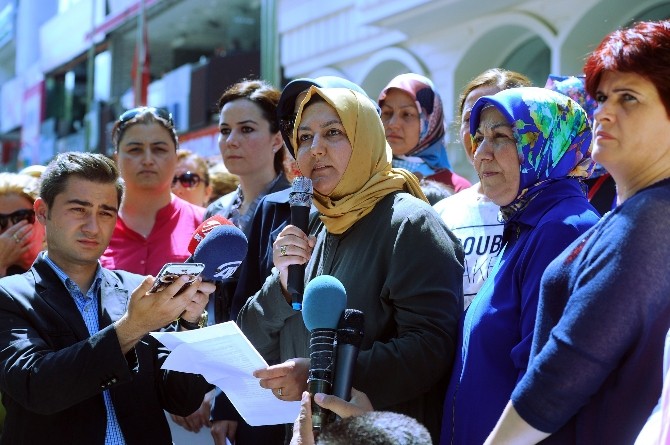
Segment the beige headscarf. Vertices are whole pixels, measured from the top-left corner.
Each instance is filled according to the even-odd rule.
[[[319,88],[312,85],[299,107],[292,136],[293,147],[297,147],[297,132],[305,106],[313,95],[319,95],[334,108],[342,122],[352,149],[352,154],[343,176],[330,195],[326,196],[314,191],[314,204],[321,214],[321,219],[330,233],[342,234],[359,220],[371,212],[374,207],[382,198],[391,193],[403,190],[427,202],[416,177],[407,170],[392,168],[391,164],[392,154],[391,149],[386,140],[383,126],[376,109],[368,97],[354,91],[343,88]]]

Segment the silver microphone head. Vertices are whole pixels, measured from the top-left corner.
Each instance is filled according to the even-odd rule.
[[[302,176],[298,176],[293,181],[291,191],[289,194],[289,204],[292,206],[303,206],[310,207],[311,205],[313,191],[312,180],[309,178]]]

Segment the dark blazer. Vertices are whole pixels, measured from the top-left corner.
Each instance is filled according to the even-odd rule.
[[[273,245],[278,235],[290,221],[291,215],[289,200],[291,189],[289,188],[265,196],[260,202],[254,214],[248,238],[248,249],[247,254],[239,270],[239,278],[232,303],[231,312],[231,320],[236,320],[238,314],[248,299],[256,293],[262,286],[265,280],[269,276],[274,265],[272,253]]]
[[[275,228],[275,218],[270,222],[265,215],[269,208],[272,213],[276,210],[282,211],[284,216],[279,216],[279,222],[285,224],[290,218],[290,209],[288,198],[291,185],[283,172],[280,178],[259,202],[249,223],[243,228],[248,240],[248,249],[245,258],[232,278],[224,283],[218,283],[215,295],[215,319],[217,323],[236,319],[238,313],[248,298],[259,289],[272,267],[272,238],[268,242],[269,227]],[[236,443],[243,445],[250,444],[264,444],[283,443],[283,425],[251,427],[243,421],[232,404],[218,387],[217,392],[210,414],[211,420],[237,420]],[[237,193],[230,193],[209,205],[204,219],[217,214],[227,216]],[[279,207],[275,207],[274,198],[279,197]],[[268,249],[270,254],[268,263]]]
[[[27,273],[0,279],[0,389],[7,414],[0,444],[104,444],[106,425],[106,413],[102,392],[109,388],[117,417],[127,444],[172,444],[171,435],[163,409],[184,416],[194,412],[200,405],[205,394],[211,387],[201,376],[160,370],[169,352],[151,336],[146,336],[124,356],[112,323],[124,315],[131,293],[142,280],[142,276],[120,271],[114,272],[103,269],[104,277],[98,294],[100,331],[91,337],[72,297],[54,272],[40,256]]]
[[[247,254],[239,269],[239,277],[231,306],[231,320],[236,320],[237,315],[248,299],[256,293],[270,274],[274,264],[272,254],[273,244],[281,230],[290,222],[291,214],[289,199],[291,188],[287,188],[264,196],[257,207],[249,230]],[[283,444],[285,432],[283,425],[277,425],[258,427],[250,427],[241,418],[232,404],[218,387],[210,415],[212,420],[235,420],[239,422],[236,433],[236,442],[242,444],[252,444],[257,443],[270,444]]]
[[[217,283],[217,288],[214,295],[215,301],[214,307],[215,311],[213,320],[218,323],[234,320],[248,297],[260,289],[260,284],[250,295],[244,296],[249,287],[253,288],[259,279],[261,285],[266,276],[262,271],[258,279],[258,267],[264,268],[267,261],[265,258],[256,259],[256,254],[259,250],[262,256],[266,240],[266,232],[258,232],[260,220],[259,213],[266,211],[260,208],[265,206],[266,198],[274,196],[280,196],[280,203],[283,199],[288,213],[290,219],[290,210],[288,198],[291,185],[283,172],[272,185],[267,194],[262,197],[248,222],[240,227],[248,238],[248,248],[247,255],[234,275],[222,283]],[[233,204],[237,196],[237,192],[231,192],[210,204],[204,217],[206,219],[214,215],[220,215],[228,218]],[[238,291],[239,282],[245,269],[249,269],[253,276],[245,277],[244,290]],[[270,254],[270,270],[272,266],[272,258]],[[238,296],[238,292],[244,292],[242,297]],[[239,303],[240,297],[245,299]],[[259,265],[256,261],[261,261]]]

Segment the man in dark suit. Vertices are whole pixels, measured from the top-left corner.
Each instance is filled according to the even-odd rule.
[[[171,444],[171,434],[163,410],[186,416],[199,407],[204,395],[211,387],[201,376],[160,370],[169,352],[148,333],[166,326],[179,319],[179,329],[197,328],[213,285],[198,280],[179,293],[186,277],[182,277],[163,291],[147,293],[154,279],[120,271],[109,271],[100,266],[98,260],[107,246],[114,229],[123,190],[115,164],[103,155],[85,153],[66,153],[56,156],[42,176],[40,195],[34,205],[36,217],[46,228],[48,251],[41,252],[29,272],[0,279],[0,388],[7,413],[1,444]]]

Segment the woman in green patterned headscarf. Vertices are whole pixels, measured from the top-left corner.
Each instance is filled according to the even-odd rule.
[[[541,88],[524,87],[505,90],[494,95],[481,97],[473,106],[470,123],[475,167],[480,178],[483,192],[498,205],[505,225],[502,241],[503,245],[496,264],[469,307],[461,324],[455,363],[445,400],[441,444],[482,444],[506,406],[517,380],[526,372],[535,325],[541,277],[548,264],[575,239],[594,225],[599,219],[597,212],[588,202],[581,179],[589,174],[593,164],[590,158],[591,130],[584,111],[576,102],[561,94]],[[483,250],[494,244],[494,240],[475,247]]]

